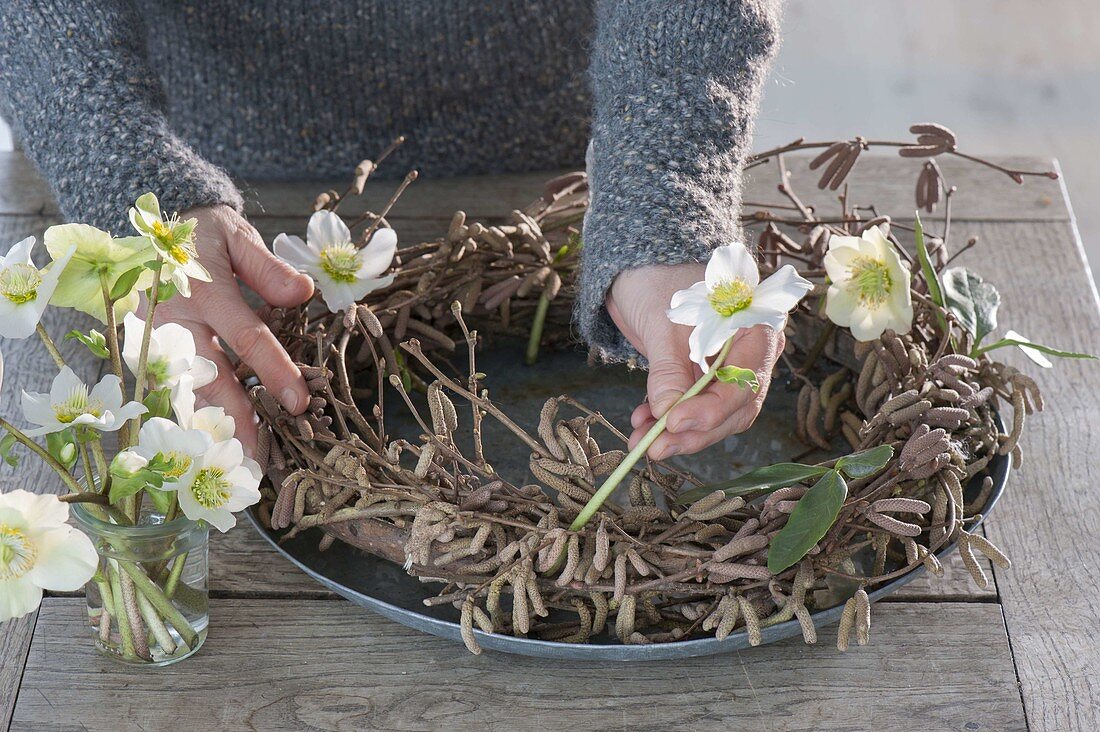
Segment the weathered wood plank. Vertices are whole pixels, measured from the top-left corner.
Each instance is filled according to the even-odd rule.
[[[987,525],[987,535],[1016,561],[1013,568],[996,574],[1031,730],[1100,730],[1100,609],[1094,599],[1100,586],[1100,544],[1095,536],[1100,517],[1096,449],[1100,442],[1100,363],[1061,360],[1050,370],[1040,369],[1017,353],[1007,353],[1005,359],[1035,377],[1043,391],[1049,408],[1028,421],[1023,443],[1025,463],[1012,477],[1013,486]],[[999,313],[1002,323],[1051,346],[1100,354],[1100,310],[1090,274],[1070,224],[998,223],[961,226],[961,235],[977,234],[993,245],[963,256],[976,271],[999,286],[1004,302]]]
[[[37,617],[37,613],[32,613],[21,618],[0,624],[0,729],[7,729],[16,703],[27,655],[30,648],[33,630]]]
[[[549,172],[472,178],[421,179],[411,187],[393,211],[395,217],[448,219],[458,208],[477,218],[507,215],[512,209],[526,206],[541,190]],[[1017,186],[997,172],[950,158],[939,159],[947,180],[962,190],[955,203],[955,215],[961,218],[1000,220],[1068,220],[1056,182],[1042,179],[1029,180],[1026,186]],[[904,160],[889,154],[863,156],[853,177],[852,197],[855,202],[875,203],[882,212],[901,217],[913,211],[915,176],[921,161]],[[31,164],[20,153],[0,153],[0,214],[57,214],[57,207],[48,189]],[[333,186],[343,190],[348,180],[305,182],[242,182],[249,216],[304,216],[318,193]],[[797,190],[807,203],[829,207],[836,206],[836,192],[819,192],[815,186],[819,176],[805,168],[812,155],[791,156],[790,167]],[[745,200],[779,201],[772,168],[762,168],[748,177]],[[395,185],[393,181],[374,181],[368,184],[367,199],[375,208],[383,205]],[[1031,169],[1044,168],[1046,161],[1023,157],[996,157],[999,163]],[[359,202],[349,202],[346,213],[362,210]]]
[[[197,658],[157,673],[139,673],[96,656],[83,626],[79,601],[56,597],[42,609],[12,727],[19,732],[42,729],[104,731],[172,728],[185,718],[189,729],[336,730],[381,729],[612,729],[616,730],[715,729],[819,730],[894,729],[1025,730],[1026,726],[998,606],[991,604],[893,604],[875,606],[872,645],[841,654],[832,647],[832,629],[823,629],[821,645],[807,648],[799,639],[731,655],[654,664],[578,663],[487,654],[474,657],[457,644],[416,633],[354,606],[321,601],[214,601],[210,638]]]

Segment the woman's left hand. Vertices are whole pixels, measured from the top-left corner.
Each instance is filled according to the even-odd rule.
[[[622,333],[649,362],[647,399],[634,410],[631,420],[634,430],[628,442],[632,448],[650,428],[702,376],[699,367],[690,360],[688,342],[691,327],[671,323],[666,314],[672,295],[704,279],[704,264],[652,265],[624,271],[614,281],[606,301],[608,312]],[[715,380],[696,396],[675,407],[669,414],[666,430],[647,451],[650,458],[657,459],[695,452],[749,428],[759,414],[768,389],[773,368],[785,344],[784,335],[764,325],[737,332],[725,363],[755,370],[760,384],[759,392]]]

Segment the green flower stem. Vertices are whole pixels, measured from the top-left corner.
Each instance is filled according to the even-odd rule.
[[[153,605],[145,595],[139,592],[136,596],[138,607],[142,618],[163,652],[169,655],[175,651],[176,645],[174,640]]]
[[[526,352],[526,364],[533,365],[537,360],[541,339],[550,302],[545,293],[543,293],[538,302]]]
[[[76,493],[82,492],[79,484],[69,471],[55,458],[39,445],[17,428],[2,418],[0,418],[0,426],[15,437],[15,439],[33,452],[51,467],[55,471],[70,490]]]
[[[700,393],[715,377],[718,370],[724,363],[732,344],[732,337],[724,345],[705,374],[677,400],[675,404],[660,417],[654,425],[609,476],[583,508],[581,512],[570,526],[570,531],[578,531],[582,529],[610,496],[618,485],[631,471],[635,465],[646,453],[655,440],[665,431],[668,415],[675,407]]]
[[[41,323],[37,323],[36,330],[44,346],[52,358],[59,369],[63,368],[66,364],[55,343]]]
[[[133,581],[138,591],[146,597],[161,616],[171,624],[190,648],[194,648],[197,641],[197,634],[188,621],[158,586],[136,565],[130,562],[118,561],[119,566]]]
[[[100,638],[102,642],[107,643],[110,641],[110,626],[113,619],[117,617],[115,604],[108,580],[102,578],[97,571],[97,577],[95,581],[100,595],[102,606],[101,612],[106,616],[106,624],[101,617],[100,624]]]
[[[110,477],[109,466],[100,440],[97,439],[90,442],[91,452],[95,460],[96,469],[98,473],[102,478],[103,484],[100,488],[100,492],[107,494],[109,489]]]
[[[171,598],[175,595],[181,576],[189,554],[185,553],[177,556],[174,562],[166,581],[164,583],[164,593],[166,597]]]
[[[156,309],[159,301],[160,276],[163,265],[163,261],[158,254],[156,262],[151,268],[154,274],[154,281],[150,289],[149,301],[146,317],[146,321],[139,353],[134,394],[134,401],[141,402],[144,397],[145,383],[146,379],[148,354]],[[135,425],[140,425],[140,416],[134,419]]]
[[[89,488],[91,493],[98,493],[97,489],[88,450],[84,443],[77,441],[77,445],[82,466],[84,471],[85,483]]]
[[[122,644],[123,656],[127,658],[137,659],[135,651],[131,625],[123,612],[119,612],[123,609],[121,581],[117,566],[119,562],[111,562],[109,567],[110,583],[116,611],[115,618],[120,634]]]

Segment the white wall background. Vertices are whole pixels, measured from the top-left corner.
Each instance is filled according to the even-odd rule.
[[[1100,263],[1100,121],[1100,2],[1093,0],[788,0],[783,30],[783,45],[766,91],[755,139],[759,150],[797,137],[838,138],[859,134],[884,137],[905,136],[911,122],[935,120],[952,127],[967,151],[981,154],[1020,153],[1059,158],[1091,260]],[[0,120],[0,150],[12,149],[8,128]]]
[[[1091,261],[1100,263],[1100,107],[1100,1],[1083,0],[788,0],[783,26],[783,44],[769,81],[757,127],[755,148],[764,149],[802,135],[822,139],[859,135],[905,139],[909,123],[938,120],[955,130],[965,151],[981,154],[1017,153],[1059,158]]]

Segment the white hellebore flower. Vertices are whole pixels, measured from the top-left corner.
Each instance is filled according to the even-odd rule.
[[[185,515],[192,520],[203,520],[225,533],[236,524],[234,513],[258,502],[260,498],[259,486],[262,473],[257,463],[244,456],[241,443],[234,438],[213,445],[196,458],[192,467],[178,482],[165,483],[164,490],[176,490],[179,504]]]
[[[311,276],[318,284],[322,295],[331,312],[341,312],[373,291],[387,286],[394,280],[394,275],[379,276],[390,266],[396,250],[397,236],[393,229],[383,228],[376,230],[368,243],[360,250],[352,241],[349,229],[338,215],[323,209],[314,213],[309,220],[306,243],[296,236],[280,234],[273,243],[274,253],[296,269]]]
[[[673,295],[667,315],[672,322],[695,327],[689,337],[690,357],[705,372],[708,368],[706,360],[720,351],[727,340],[739,329],[764,324],[775,330],[782,330],[788,313],[812,287],[811,283],[797,274],[793,266],[785,265],[761,283],[755,260],[742,244],[734,244],[716,248],[705,270],[705,280]]]
[[[116,431],[128,420],[143,414],[148,410],[142,403],[132,401],[123,405],[123,394],[120,380],[113,374],[106,376],[90,390],[69,367],[65,365],[54,379],[49,394],[22,392],[22,405],[25,417],[31,422],[40,426],[23,431],[29,436],[38,436],[62,431],[70,427],[83,426],[105,432]]]
[[[130,221],[139,234],[149,240],[163,259],[161,282],[171,281],[182,296],[190,297],[189,278],[210,283],[212,277],[199,262],[194,239],[194,230],[197,223],[196,219],[181,220],[177,213],[166,219],[162,213],[157,197],[151,192],[139,197],[129,211]]]
[[[193,388],[200,388],[213,382],[217,375],[217,367],[212,361],[197,355],[194,338],[189,330],[177,323],[167,323],[153,328],[150,338],[147,360],[146,374],[152,388],[174,387],[184,374],[193,378]],[[139,363],[141,345],[147,323],[130,312],[124,319],[124,341],[122,356],[131,372],[136,375]]]
[[[37,495],[22,489],[0,494],[0,623],[22,616],[34,610],[40,604],[44,590],[72,592],[79,589],[93,577],[98,565],[98,557],[90,538],[66,524],[70,508],[52,495]]]
[[[39,270],[32,261],[32,251],[36,241],[34,237],[28,237],[14,245],[5,256],[0,256],[0,337],[18,339],[25,338],[33,334],[56,288],[60,276],[76,250],[76,245],[70,246],[63,255],[45,270]]]
[[[831,321],[840,326],[849,328],[857,341],[877,340],[888,327],[901,335],[911,330],[913,311],[910,288],[910,271],[886,236],[886,228],[870,227],[860,237],[831,235],[824,261],[825,269],[831,282],[826,295],[826,314]]]
[[[163,488],[168,489],[177,481],[185,480],[196,467],[196,461],[212,446],[213,441],[207,433],[193,429],[186,429],[169,420],[161,418],[150,418],[140,429],[138,443],[133,452],[148,464],[158,458],[169,466],[164,471],[165,483]]]
[[[200,430],[208,434],[215,443],[231,439],[235,434],[235,420],[220,406],[207,406],[195,410],[194,379],[186,373],[172,389],[170,400],[179,425],[187,429]]]

